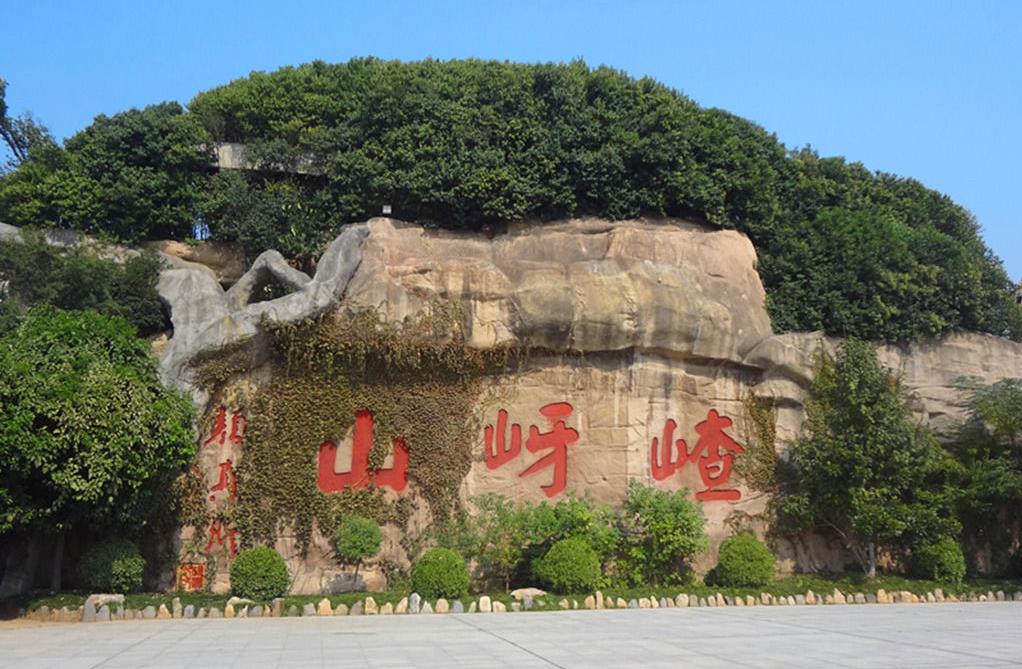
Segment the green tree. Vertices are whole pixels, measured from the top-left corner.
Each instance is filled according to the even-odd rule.
[[[6,101],[6,92],[7,82],[0,78],[0,139],[6,147],[10,155],[4,164],[0,164],[0,174],[6,171],[14,169],[28,160],[32,152],[56,145],[47,128],[27,113],[13,118],[8,115],[8,107]]]
[[[850,339],[840,345],[836,358],[820,353],[815,376],[807,398],[805,434],[790,450],[790,479],[778,509],[783,522],[795,532],[824,527],[838,536],[852,553],[868,577],[875,577],[878,547],[901,547],[954,534],[960,529],[952,509],[956,493],[944,485],[938,447],[931,434],[913,422],[903,397],[899,379],[879,362],[872,344]]]
[[[354,577],[357,582],[358,571],[363,560],[378,553],[382,540],[382,534],[380,526],[373,520],[360,516],[353,515],[343,518],[335,536],[334,542],[337,554],[344,562],[355,565]]]
[[[1017,541],[1018,528],[1022,520],[1022,409],[1022,379],[1005,379],[995,383],[974,388],[969,403],[969,414],[949,448],[954,458],[954,479],[962,490],[959,508],[967,536],[976,544],[990,543],[994,570],[1001,572],[1013,571],[1022,576],[1022,550],[1017,549],[1013,557],[1010,551]]]
[[[688,561],[697,554],[708,549],[709,543],[704,530],[705,520],[699,505],[690,501],[688,490],[666,491],[643,485],[633,478],[629,482],[627,496],[623,506],[625,530],[625,554],[622,564],[625,577],[635,585],[683,583],[692,576]]]
[[[66,310],[93,310],[108,316],[120,316],[132,323],[144,337],[167,329],[162,306],[156,288],[161,261],[150,251],[128,257],[122,262],[100,258],[93,249],[80,245],[65,249],[48,243],[42,233],[34,230],[22,229],[22,241],[0,241],[0,280],[5,286],[6,297],[0,296],[0,334],[14,326],[28,308],[41,304],[48,304]]]
[[[193,412],[189,398],[161,386],[149,347],[126,321],[89,312],[65,312],[46,305],[32,308],[18,326],[0,337],[0,535],[7,540],[35,541],[42,535],[60,533],[70,528],[128,528],[141,526],[149,517],[157,491],[194,458]],[[15,569],[4,575],[13,578]]]

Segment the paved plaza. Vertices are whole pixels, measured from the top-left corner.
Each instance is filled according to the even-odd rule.
[[[277,667],[769,667],[1005,667],[1022,665],[1022,605],[1011,603],[970,604],[581,611],[537,613],[324,618],[136,621],[88,624],[49,624],[18,622],[0,624],[0,667],[83,669],[89,668],[194,667],[240,668]]]

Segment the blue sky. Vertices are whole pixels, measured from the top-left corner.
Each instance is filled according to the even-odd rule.
[[[94,116],[170,99],[186,102],[197,92],[259,70],[314,60],[341,61],[364,55],[402,59],[477,57],[530,62],[584,59],[591,65],[608,64],[637,76],[649,75],[676,88],[703,105],[721,107],[760,123],[791,147],[811,144],[824,155],[842,155],[876,169],[914,177],[952,197],[975,213],[986,239],[1016,280],[1022,277],[1022,235],[1019,218],[1022,177],[1022,2],[977,0],[769,2],[535,1],[473,2],[222,2],[181,0],[82,2],[8,2],[0,54],[0,77],[9,80],[7,99],[14,112],[30,110],[61,139],[87,125]]]

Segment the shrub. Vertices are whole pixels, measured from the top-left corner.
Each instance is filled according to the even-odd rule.
[[[122,539],[115,539],[97,544],[84,554],[78,565],[78,574],[82,584],[93,590],[122,593],[141,590],[143,574],[146,564],[136,545],[130,541]]]
[[[335,535],[334,540],[337,555],[344,561],[355,565],[355,576],[363,559],[373,556],[378,552],[382,541],[382,533],[378,524],[373,520],[360,516],[349,516],[343,519]]]
[[[627,498],[624,504],[627,550],[620,566],[626,579],[636,585],[647,583],[661,584],[684,583],[691,579],[691,571],[687,563],[691,557],[708,548],[708,540],[704,532],[705,521],[700,507],[688,499],[688,490],[665,491],[646,486],[633,479],[629,483]]]
[[[275,550],[265,546],[259,546],[241,552],[235,559],[231,566],[230,573],[231,590],[235,595],[261,601],[266,601],[282,595],[288,590],[290,578],[285,561]]]
[[[911,557],[912,571],[919,577],[950,584],[960,584],[965,575],[966,567],[964,555],[960,545],[956,540],[950,537],[946,537],[930,543],[922,544],[913,549]]]
[[[534,563],[534,572],[538,579],[553,590],[562,593],[589,592],[599,587],[602,579],[599,555],[587,542],[579,538],[568,538],[556,542],[545,555]]]
[[[752,535],[748,533],[741,533],[725,539],[720,548],[718,563],[707,578],[707,584],[732,587],[757,587],[765,585],[772,580],[775,558],[766,547]]]
[[[465,560],[457,553],[447,548],[434,548],[423,555],[415,565],[412,576],[412,584],[415,591],[426,598],[457,598],[468,591],[469,577]]]

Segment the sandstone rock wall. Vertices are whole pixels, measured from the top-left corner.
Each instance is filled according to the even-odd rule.
[[[752,431],[742,402],[751,394],[770,399],[777,409],[778,452],[799,435],[803,418],[802,402],[811,377],[814,351],[837,343],[816,333],[772,334],[751,243],[737,232],[712,230],[678,220],[626,221],[573,220],[539,226],[518,226],[497,237],[427,230],[385,218],[347,227],[326,251],[313,278],[291,269],[277,252],[267,252],[226,292],[209,269],[177,259],[161,276],[159,291],[170,306],[175,332],[162,353],[163,378],[191,392],[202,412],[216,411],[204,389],[198,388],[187,363],[197,355],[258,333],[261,319],[296,320],[332,307],[373,308],[390,321],[404,322],[438,301],[456,300],[463,307],[468,345],[481,348],[512,344],[540,349],[519,373],[489,380],[488,400],[477,407],[479,426],[470,470],[458,491],[464,501],[488,491],[539,502],[573,491],[606,503],[620,503],[631,477],[669,489],[685,487],[702,500],[714,546],[728,535],[727,519],[745,515],[760,531],[767,495],[751,488],[731,466]],[[942,341],[881,348],[881,360],[902,372],[917,417],[946,435],[963,415],[966,382],[1022,377],[1022,345],[987,335],[955,334]],[[300,556],[291,537],[280,537],[279,547],[289,554],[298,592],[338,586],[345,581],[324,537],[317,537],[309,554]],[[555,467],[540,466],[541,455],[520,447],[511,457],[492,457],[501,431],[507,451],[516,423],[524,433],[569,435],[564,481],[558,483]],[[789,568],[840,568],[848,558],[838,547],[821,542],[776,546]],[[687,449],[723,456],[704,469],[694,460],[667,467],[654,445],[684,439]],[[272,278],[293,292],[271,301],[254,301],[260,287]],[[400,527],[387,529],[386,556],[402,564],[408,559],[399,543]],[[336,471],[342,471],[351,457],[350,435],[338,448]],[[216,457],[203,459],[211,486],[217,481]],[[237,383],[256,383],[265,370],[257,369]],[[406,489],[399,494],[416,494],[414,472]],[[428,510],[412,521],[428,523]],[[243,446],[233,457],[245,458]]]

